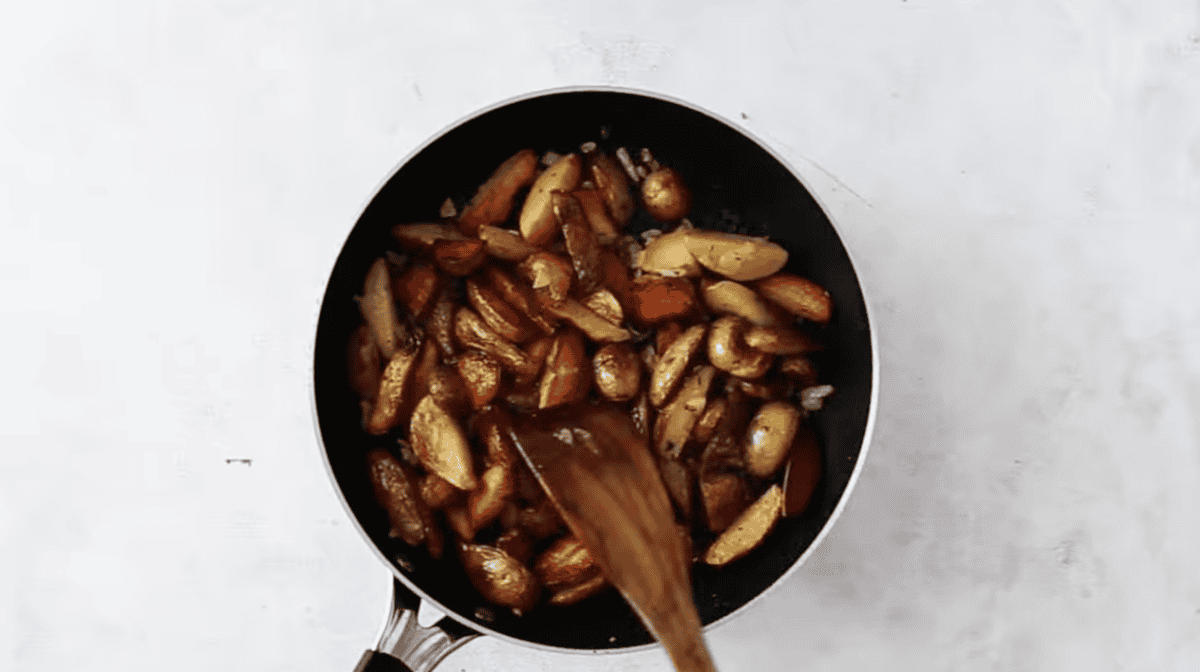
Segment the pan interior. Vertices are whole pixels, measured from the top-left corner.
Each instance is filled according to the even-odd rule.
[[[615,590],[567,608],[542,605],[520,618],[484,603],[451,556],[435,562],[424,551],[387,537],[387,517],[374,501],[363,461],[367,450],[392,443],[387,437],[370,437],[361,431],[359,402],[347,383],[346,345],[361,320],[355,300],[371,262],[389,249],[399,250],[388,231],[394,224],[434,220],[445,197],[466,200],[502,161],[524,147],[567,154],[589,139],[607,150],[651,148],[657,159],[680,172],[693,192],[692,221],[700,227],[769,236],[789,251],[788,271],[811,278],[829,290],[836,309],[823,337],[827,348],[818,361],[822,380],[837,388],[813,423],[822,445],[823,475],[806,513],[783,520],[763,546],[744,559],[718,571],[701,564],[693,565],[693,597],[705,625],[728,615],[768,588],[798,560],[830,517],[844,493],[859,455],[867,425],[872,383],[872,353],[866,308],[855,271],[830,221],[800,182],[767,151],[730,126],[695,110],[668,101],[624,92],[588,91],[549,94],[516,102],[477,116],[442,135],[408,161],[380,190],[354,226],[334,267],[321,307],[315,347],[314,386],[319,428],[333,475],[351,510],[378,549],[393,563],[394,570],[439,602],[442,608],[513,638],[547,646],[591,650],[639,646],[653,640]],[[648,218],[634,220],[634,232],[655,226]],[[476,610],[487,606],[493,620],[478,620]]]

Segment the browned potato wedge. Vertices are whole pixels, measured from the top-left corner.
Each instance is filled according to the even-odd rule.
[[[643,437],[649,437],[653,421],[651,409],[647,393],[643,392],[632,406],[630,410],[632,420],[638,433]]]
[[[370,451],[367,457],[368,471],[377,502],[387,511],[391,527],[388,536],[401,539],[411,546],[415,546],[425,541],[425,528],[419,508],[423,503],[419,500],[414,485],[416,476],[412,469],[394,457],[384,449],[377,448]]]
[[[759,378],[766,374],[774,359],[773,355],[752,349],[745,344],[743,336],[747,325],[743,319],[729,314],[713,322],[709,332],[708,345],[708,356],[711,363],[718,368],[739,377],[751,380]]]
[[[542,305],[560,303],[567,298],[572,284],[573,268],[568,260],[549,252],[540,252],[532,255],[518,266],[518,271],[531,285],[536,295],[543,300]]]
[[[701,444],[707,444],[711,439],[718,425],[724,417],[728,403],[726,397],[719,397],[709,401],[700,417],[697,421],[692,434],[692,440]]]
[[[427,394],[418,404],[411,418],[409,438],[415,453],[427,470],[438,475],[462,490],[474,490],[477,485],[467,438],[456,420],[439,405],[431,394]]]
[[[463,277],[475,272],[487,258],[487,251],[483,241],[476,239],[458,241],[440,241],[435,244],[433,250],[434,260],[443,271],[454,276]]]
[[[782,381],[774,380],[769,383],[745,380],[737,377],[730,377],[727,382],[726,388],[736,387],[747,396],[768,401],[774,401],[784,398],[788,393],[788,386]]]
[[[792,355],[803,354],[821,350],[823,346],[808,335],[796,328],[784,325],[777,326],[752,326],[746,331],[745,338],[746,343],[752,347],[763,352],[781,355]]]
[[[609,214],[604,203],[603,197],[598,191],[584,189],[572,192],[571,195],[577,199],[582,209],[583,213],[599,244],[606,245],[615,241],[619,236],[618,226]]]
[[[639,326],[653,326],[667,321],[685,318],[694,312],[696,305],[695,289],[687,278],[675,278],[652,275],[643,275],[633,280],[629,287],[628,306],[630,315]]]
[[[502,406],[494,405],[485,408],[476,415],[475,424],[477,434],[486,451],[484,458],[485,464],[489,467],[500,465],[511,467],[519,462],[520,458],[509,433],[512,426],[512,420],[509,414]]]
[[[540,587],[533,573],[520,562],[500,549],[487,545],[464,544],[459,548],[462,565],[470,581],[485,599],[500,606],[510,607],[518,614],[530,609],[535,605],[540,594]]]
[[[749,416],[749,402],[739,389],[726,389],[726,409],[713,434],[701,455],[700,464],[700,474],[702,478],[715,473],[744,469],[745,465],[743,457],[742,445]]]
[[[691,206],[691,194],[678,173],[669,167],[661,167],[648,174],[641,184],[641,194],[643,204],[652,217],[661,222],[674,221],[687,216]]]
[[[442,282],[441,277],[433,267],[427,264],[414,264],[393,280],[392,289],[395,299],[408,310],[409,314],[416,320],[423,320],[434,305],[440,293]]]
[[[657,352],[666,352],[670,346],[684,331],[682,325],[677,322],[669,322],[659,326],[655,333],[655,348]]]
[[[726,280],[713,283],[703,289],[703,299],[711,310],[719,314],[730,314],[737,315],[745,319],[753,325],[767,327],[774,327],[785,324],[789,321],[785,313],[763,299],[751,289],[739,283]]]
[[[478,234],[485,246],[488,254],[494,257],[509,261],[521,261],[539,250],[531,245],[517,231],[485,225],[480,227]]]
[[[686,239],[687,246],[699,263],[710,270],[732,280],[749,281],[764,278],[780,270],[787,263],[788,253],[782,247],[765,239],[711,231],[690,231]]]
[[[469,235],[475,235],[483,226],[498,224],[507,220],[512,209],[515,193],[533,182],[538,160],[536,153],[531,149],[523,149],[502,163],[490,177],[479,188],[459,218],[459,225],[463,231]]]
[[[449,506],[443,510],[448,524],[460,541],[469,542],[474,539],[474,530],[471,526],[469,512],[465,504]]]
[[[721,534],[705,553],[704,560],[709,565],[722,566],[741,558],[760,545],[763,540],[771,531],[782,515],[782,491],[779,485],[775,483],[760,498],[742,513],[732,525]]]
[[[454,333],[455,319],[459,306],[450,299],[447,292],[443,292],[435,305],[428,324],[429,332],[443,358],[452,358],[456,352]]]
[[[489,326],[504,339],[514,343],[524,342],[534,335],[534,330],[522,317],[517,310],[502,300],[495,292],[473,277],[466,280],[466,291],[469,303]]]
[[[599,259],[599,244],[594,233],[585,218],[579,201],[571,195],[563,193],[554,193],[551,197],[552,207],[562,232],[564,241],[574,269],[578,286],[584,294],[590,293],[601,287],[601,271]]]
[[[602,249],[599,254],[599,259],[604,286],[611,291],[621,303],[624,308],[629,309],[629,295],[631,287],[631,281],[628,268],[612,249]]]
[[[650,403],[656,407],[661,406],[669,397],[683,376],[690,361],[700,349],[708,327],[702,324],[691,327],[675,340],[667,350],[659,357],[656,365],[652,371],[649,390]]]
[[[617,344],[609,343],[598,349],[592,359],[595,387],[602,396],[613,401],[627,401],[634,398],[640,390],[641,377],[641,368],[638,356],[628,344],[622,343]]]
[[[802,418],[801,412],[793,405],[784,401],[773,401],[764,404],[751,421],[747,431],[745,442],[745,456],[748,472],[752,475],[761,478],[768,478],[776,473],[786,460]]]
[[[535,180],[522,208],[519,219],[520,232],[530,244],[543,248],[553,240],[557,227],[555,223],[551,196],[554,191],[569,192],[575,190],[579,183],[581,171],[581,158],[576,154],[572,153],[560,159],[547,169]]]
[[[521,563],[526,563],[533,557],[535,540],[523,528],[515,527],[504,532],[497,538],[495,546],[508,554]]]
[[[392,359],[397,349],[406,337],[406,333],[399,320],[391,290],[391,284],[386,260],[381,257],[374,262],[367,275],[364,285],[363,295],[359,304],[362,315],[371,328],[376,343],[385,361]]]
[[[492,356],[504,367],[519,375],[534,375],[533,364],[523,351],[501,337],[493,330],[475,313],[467,308],[459,308],[455,316],[454,332],[457,339],[464,347],[478,349]]]
[[[592,377],[588,364],[585,344],[580,334],[573,330],[567,330],[556,337],[547,357],[540,385],[538,408],[547,409],[574,402],[586,397]]]
[[[690,520],[692,513],[692,500],[693,480],[692,475],[685,464],[679,460],[669,456],[663,456],[658,461],[660,474],[669,495],[683,519]]]
[[[674,231],[652,240],[638,256],[637,263],[643,271],[669,277],[693,277],[700,276],[702,272],[700,265],[688,248],[685,240],[691,229],[679,228]]]
[[[392,233],[403,248],[416,251],[427,251],[432,249],[438,241],[460,241],[468,239],[455,227],[447,224],[431,223],[419,223],[417,224],[405,224],[395,225],[392,229]]]
[[[821,456],[816,437],[812,430],[802,426],[797,433],[783,479],[785,486],[784,515],[789,516],[801,513],[807,508],[821,475]]]
[[[779,368],[780,372],[789,377],[796,380],[798,385],[802,387],[808,387],[816,385],[818,380],[816,368],[812,361],[802,356],[791,356],[780,359]]]
[[[785,273],[779,273],[757,283],[756,287],[761,294],[793,314],[823,325],[829,321],[832,311],[832,301],[830,295],[824,288],[808,279]]]
[[[351,385],[361,399],[370,401],[375,399],[379,390],[379,382],[382,372],[379,352],[370,326],[364,322],[351,336],[348,349],[348,366]]]
[[[555,336],[545,336],[525,344],[523,351],[532,363],[530,371],[537,370],[531,375],[518,375],[514,377],[514,387],[522,389],[530,385],[535,386],[540,380],[545,361],[555,340]]]
[[[436,474],[430,473],[424,476],[420,482],[419,491],[422,501],[431,509],[441,509],[453,504],[461,503],[463,491]]]
[[[735,473],[717,473],[701,479],[700,483],[701,495],[704,504],[709,530],[715,533],[721,533],[731,525],[746,508],[750,501],[750,492],[744,480]]]
[[[622,168],[608,156],[597,152],[589,155],[590,171],[594,182],[618,228],[624,228],[632,220],[635,204],[629,189],[629,182]]]
[[[607,320],[616,326],[620,326],[624,320],[624,312],[620,303],[614,294],[607,289],[601,289],[584,298],[583,305],[593,312]]]
[[[549,604],[556,606],[568,606],[579,602],[602,592],[611,586],[606,577],[601,574],[597,574],[591,578],[578,584],[564,587],[560,589],[549,598]]]
[[[438,365],[428,379],[428,386],[425,391],[426,395],[422,395],[422,390],[414,388],[417,398],[428,395],[441,408],[456,417],[468,415],[472,408],[471,394],[462,378],[453,367],[445,365]]]
[[[698,367],[683,383],[678,393],[659,413],[654,429],[654,444],[659,455],[668,455],[678,458],[691,434],[696,423],[706,407],[708,392],[716,372],[714,367],[705,365]]]
[[[511,501],[514,489],[513,473],[510,466],[501,464],[486,468],[480,477],[479,486],[469,495],[468,508],[472,529],[477,531],[489,524],[497,518],[506,504]]]
[[[419,348],[413,347],[397,351],[382,373],[376,403],[369,421],[365,429],[370,435],[384,435],[402,421],[400,411],[406,399],[413,369],[419,353]]]
[[[564,523],[559,513],[551,501],[547,498],[543,498],[539,503],[521,510],[518,519],[518,525],[526,530],[536,539],[543,539],[559,532],[564,527]]]
[[[616,325],[590,310],[576,300],[568,297],[556,305],[548,302],[542,302],[543,306],[549,314],[568,321],[581,330],[592,340],[602,342],[623,342],[631,339],[632,335],[629,331]]]
[[[588,550],[580,540],[572,534],[570,534],[556,541],[545,551],[534,560],[533,571],[545,587],[553,589],[568,585],[576,584],[591,578],[601,571]]]
[[[639,356],[646,370],[652,373],[656,368],[660,360],[655,343],[649,343],[639,352]]]
[[[493,266],[487,266],[486,273],[492,289],[507,303],[516,309],[546,334],[552,334],[558,323],[547,315],[535,298],[532,290],[529,286],[521,284],[509,274]]]
[[[471,350],[459,357],[455,364],[457,372],[465,385],[474,409],[479,409],[491,403],[498,394],[501,382],[501,367],[498,361],[483,352]]]

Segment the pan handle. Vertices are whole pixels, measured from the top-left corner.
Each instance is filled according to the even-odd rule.
[[[393,578],[393,597],[391,613],[381,635],[376,649],[365,651],[354,672],[429,672],[449,654],[466,643],[480,636],[477,632],[446,616],[429,627],[419,626],[416,609],[421,599],[397,579]]]

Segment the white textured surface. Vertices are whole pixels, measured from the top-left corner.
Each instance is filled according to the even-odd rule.
[[[326,274],[361,205],[401,156],[457,118],[511,95],[566,84],[622,84],[678,95],[741,123],[791,160],[830,209],[858,263],[876,313],[883,377],[877,438],[857,493],[816,559],[753,610],[709,636],[721,670],[1192,671],[1200,669],[1200,139],[1200,10],[1194,2],[869,1],[852,3],[252,2],[8,2],[0,12],[0,433],[0,670],[349,670],[377,633],[388,599],[386,574],[348,523],[317,456],[306,385],[312,328]],[[665,670],[665,655],[557,657],[487,640],[472,643],[446,661],[444,670]]]

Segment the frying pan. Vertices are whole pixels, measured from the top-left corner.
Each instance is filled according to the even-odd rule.
[[[821,336],[827,347],[817,361],[822,380],[837,390],[811,422],[822,446],[822,476],[806,512],[782,520],[763,545],[745,558],[722,569],[693,565],[693,594],[699,614],[707,629],[743,610],[800,565],[833,524],[859,474],[869,444],[876,406],[878,363],[869,313],[854,265],[829,218],[795,172],[770,149],[735,126],[688,103],[646,92],[594,88],[540,92],[506,101],[454,124],[403,160],[370,201],[349,234],[332,271],[319,314],[314,353],[313,393],[317,426],[328,471],[347,510],[367,542],[394,575],[394,609],[376,650],[363,655],[359,670],[428,669],[472,635],[485,634],[522,645],[576,653],[625,651],[654,645],[646,629],[615,590],[568,607],[541,606],[520,617],[485,604],[450,553],[440,562],[388,535],[387,515],[376,503],[366,475],[364,456],[374,446],[395,446],[393,437],[370,437],[360,429],[360,404],[347,382],[347,342],[361,320],[355,300],[372,261],[397,245],[389,234],[393,224],[434,220],[444,199],[465,202],[500,163],[522,148],[569,153],[590,139],[606,150],[651,148],[657,160],[678,170],[694,194],[690,219],[699,227],[769,237],[789,250],[788,271],[810,278],[829,290],[836,308]],[[431,600],[447,617],[431,628],[418,628],[414,612],[419,600]],[[635,233],[657,225],[640,211],[630,228]]]

